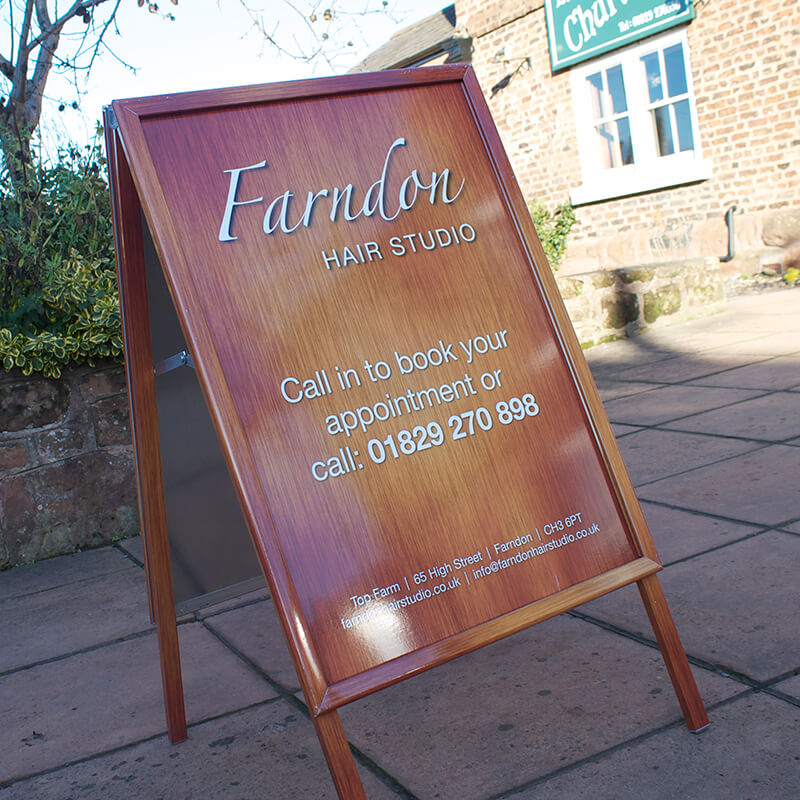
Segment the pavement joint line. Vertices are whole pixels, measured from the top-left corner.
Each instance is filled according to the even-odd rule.
[[[305,704],[297,698],[296,693],[272,677],[254,661],[211,625],[207,624],[207,620],[203,620],[199,623],[227,649],[254,672],[271,687],[276,694],[284,699],[289,700],[292,704],[299,703],[297,710],[302,712],[308,719],[312,718]]]
[[[632,632],[618,626],[574,609],[565,613],[569,615],[605,630],[661,652],[660,648],[656,640],[643,635]],[[763,688],[763,684],[736,670],[721,664],[715,664],[686,652],[686,657],[690,664],[706,671],[714,673],[742,684],[752,690],[759,690]]]
[[[364,753],[356,746],[348,740],[349,747],[354,757],[364,768],[368,770],[379,780],[396,795],[404,800],[421,800],[414,794],[371,758]]]
[[[752,391],[761,393],[754,396],[715,406],[711,408],[686,414],[668,418],[655,423],[651,423],[648,427],[658,427],[667,424],[678,422],[700,416],[711,412],[730,408],[779,393],[777,390],[747,389],[741,389],[734,387],[689,387],[691,388],[726,389],[731,389],[735,391]],[[612,418],[611,413],[606,409],[609,419],[612,424],[620,424],[639,425],[646,428],[649,425],[621,419]],[[738,438],[726,436],[722,434],[705,434],[708,435],[716,435],[722,438]],[[688,431],[691,433],[697,433],[697,431]]]
[[[61,771],[78,765],[83,764],[136,747],[142,744],[167,737],[165,730],[155,734],[72,760],[46,769],[5,780],[0,780],[0,790],[7,788],[17,783],[38,778]],[[210,722],[232,716],[238,713],[277,702],[281,698],[275,697],[233,710],[192,722],[187,726],[188,730]],[[167,741],[169,747],[179,747],[183,742],[172,744]]]
[[[710,371],[702,374],[677,380],[659,379],[635,376],[623,379],[618,377],[613,373],[596,377],[607,380],[615,380],[625,383],[653,383],[654,387],[661,386],[665,387],[685,386],[691,388],[740,388],[738,387],[706,387],[693,382],[715,377],[734,370],[766,363],[779,356],[770,356],[765,358],[757,358],[749,362]],[[631,370],[630,359],[614,367],[615,370],[626,371]],[[655,367],[664,364],[673,359],[664,359],[645,366]],[[686,359],[685,354],[678,354],[673,360]],[[775,391],[773,390],[760,390],[764,391]]]
[[[660,424],[651,426],[641,425],[640,428],[646,430],[652,430],[673,433],[689,434],[703,436],[710,438],[742,442],[751,442],[760,446],[756,447],[752,450],[744,452],[727,457],[718,459],[703,466],[710,466],[716,463],[750,454],[774,445],[787,445],[789,439],[783,440],[770,440],[724,434],[694,431],[676,428],[662,428]],[[632,432],[624,435],[630,435],[636,432]],[[628,423],[617,423],[620,424],[630,424]]]
[[[728,440],[728,439],[750,441],[756,444],[760,444],[767,446],[777,443],[775,440],[760,439],[752,437],[743,437],[714,432],[691,430],[683,430],[663,427],[664,425],[671,424],[674,420],[666,420],[662,422],[652,423],[638,423],[614,421],[609,421],[613,425],[626,425],[638,428],[639,431],[633,431],[622,434],[627,437],[642,430],[649,431],[656,431],[670,433],[681,433],[710,438]],[[707,411],[713,411],[717,410],[715,407]]]
[[[14,600],[18,600],[24,598],[28,598],[43,594],[47,592],[65,588],[65,587],[80,584],[85,584],[94,581],[101,580],[115,574],[128,570],[132,567],[127,565],[122,566],[105,573],[78,578],[74,580],[70,580],[63,583],[33,591],[2,598],[0,598],[0,604]]]
[[[693,467],[673,473],[663,475],[657,478],[639,483],[634,484],[634,489],[648,486],[663,480],[689,474],[695,471],[726,462],[747,455],[759,452],[767,448],[770,444],[766,444],[743,453],[739,453],[724,457],[719,458],[711,462]],[[720,437],[723,438],[731,438],[729,437]]]
[[[211,619],[229,612],[240,610],[270,600],[272,596],[268,595],[264,597],[252,598],[249,600],[243,601],[237,605],[233,605],[229,607],[211,611],[207,613],[203,609],[199,609],[193,612],[196,621],[201,622]],[[238,598],[230,598],[234,600]]]
[[[800,708],[800,699],[787,694],[781,691],[782,690],[768,688],[761,690],[761,693],[766,694],[794,706]]]
[[[793,678],[800,675],[800,666],[799,668],[791,669],[763,682],[765,687],[769,688],[780,682]]]
[[[678,559],[662,564],[664,568],[671,566],[688,562],[693,560],[698,557],[724,549],[729,546],[743,542],[760,536],[773,530],[770,526],[763,529],[726,542]]]
[[[671,386],[684,384],[694,386],[693,382],[751,366],[766,364],[777,359],[796,355],[799,351],[790,351],[792,352],[773,355],[760,356],[756,354],[745,354],[745,356],[752,355],[753,359],[745,363],[729,366],[698,376],[677,381],[656,380],[655,378],[639,378],[635,377],[627,378],[607,376],[603,376],[604,379],[615,380],[622,383],[649,383],[662,384]],[[703,360],[695,358],[695,354],[675,350],[675,355],[668,358],[658,360],[642,366],[656,367],[677,359],[688,359],[698,364]],[[631,358],[627,358],[613,366],[611,370],[623,370],[630,369]],[[716,349],[723,347],[730,347],[730,345],[721,345],[717,348],[713,348],[703,352],[712,353]],[[602,371],[606,365],[598,365],[598,371]],[[589,361],[590,371],[593,365]]]
[[[587,764],[596,763],[617,752],[637,745],[649,739],[676,728],[685,727],[685,719],[681,716],[676,720],[642,733],[627,740],[620,742],[594,754],[590,755],[512,788],[490,796],[485,800],[506,800],[522,792],[543,784],[562,775],[576,770]],[[745,691],[706,707],[707,712],[711,712],[753,693],[752,689]],[[705,728],[695,734],[691,731],[686,731],[687,735],[700,735],[709,728]]]
[[[119,541],[114,541],[116,542],[112,542],[112,547],[116,549],[122,553],[124,557],[130,560],[136,565],[144,570],[144,562],[139,559],[124,548]]]
[[[639,498],[639,502],[646,502],[649,504],[673,510],[688,512],[696,515],[705,516],[713,519],[738,525],[742,525],[751,527],[774,529],[775,526],[771,524],[754,522],[751,520],[746,520],[725,516],[708,511],[704,511],[648,498]]]
[[[130,743],[121,745],[70,761],[55,766],[41,771],[27,774],[9,779],[0,780],[0,790],[8,788],[15,784],[52,774],[71,767],[89,762],[102,757],[120,752],[128,748],[144,743],[155,740],[162,737],[166,737],[166,733],[159,733]]]
[[[200,623],[231,652],[248,666],[272,688],[278,696],[274,699],[284,699],[294,707],[310,721],[312,717],[308,707],[295,693],[273,678],[257,664],[226,638],[204,620]],[[348,740],[348,744],[356,760],[396,794],[404,800],[419,800],[413,794],[388,772]]]
[[[86,654],[131,641],[148,636],[153,636],[157,634],[154,626],[145,630],[135,632],[111,639],[62,654],[38,661],[16,667],[0,672],[0,679],[7,677],[14,674],[65,660],[74,657]]]
[[[663,428],[662,430],[666,432],[671,432],[709,436],[720,439],[737,441],[750,442],[767,446],[779,445],[788,446],[790,441],[797,438],[796,434],[791,434],[787,437],[783,439],[762,439],[744,436],[739,436],[731,434],[722,434],[701,432],[677,428]],[[746,455],[748,453],[741,453],[734,457]],[[719,463],[729,458],[719,459]],[[757,452],[755,450],[748,452]],[[709,411],[714,411],[714,408]]]

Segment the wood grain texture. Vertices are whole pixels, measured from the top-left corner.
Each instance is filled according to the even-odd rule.
[[[651,575],[639,581],[637,585],[647,612],[681,708],[688,729],[695,733],[699,733],[710,725],[709,719],[697,687],[660,583],[656,575]]]
[[[656,554],[604,413],[512,173],[471,70],[458,66],[273,85],[161,99],[118,101],[114,106],[126,150],[176,307],[309,703],[315,715],[658,570]],[[533,395],[522,418],[501,423],[503,401]],[[417,443],[443,435],[435,446],[403,453],[399,437],[404,429]],[[351,220],[332,195],[352,186]],[[238,205],[226,225],[225,210],[235,173],[240,170],[233,190]],[[358,213],[377,204],[384,186],[387,213]],[[453,435],[470,420],[473,428],[460,439]],[[353,419],[352,431],[336,429]]]
[[[115,228],[120,304],[123,322],[123,333],[142,534],[151,618],[156,623],[168,736],[173,744],[187,738],[187,730],[171,572],[165,508],[145,275],[140,204],[125,157],[120,151],[118,137],[106,119],[106,140]]]
[[[367,800],[367,796],[362,783],[343,728],[338,714],[334,711],[316,716],[313,720],[316,731],[338,795],[341,800]]]

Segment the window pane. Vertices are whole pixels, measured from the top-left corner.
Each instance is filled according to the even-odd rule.
[[[633,147],[628,117],[623,117],[613,122],[604,123],[595,127],[598,151],[598,161],[601,169],[610,169],[633,163]]]
[[[674,148],[671,123],[670,121],[669,106],[662,106],[653,110],[659,154],[661,156],[670,155],[674,153]]]
[[[600,168],[605,169],[615,167],[614,158],[615,138],[610,124],[606,123],[595,127],[598,150],[598,159]]]
[[[596,120],[604,117],[603,108],[603,86],[602,73],[600,72],[587,76],[587,86],[592,113],[592,118]]]
[[[632,164],[634,160],[633,155],[633,149],[629,122],[627,117],[623,117],[617,121],[617,130],[619,142],[620,156],[620,160],[622,165]]]
[[[668,93],[669,97],[673,97],[687,93],[687,84],[683,53],[681,45],[678,44],[664,49],[664,56],[665,68],[667,79]]]
[[[656,52],[645,55],[641,58],[645,71],[650,103],[653,103],[663,99],[663,91],[661,73],[659,62],[658,53]]]
[[[688,100],[682,100],[673,105],[680,151],[694,150],[693,141],[690,104]]]
[[[623,79],[621,66],[615,66],[607,70],[608,89],[611,97],[613,112],[615,114],[623,113],[627,111],[627,104]]]

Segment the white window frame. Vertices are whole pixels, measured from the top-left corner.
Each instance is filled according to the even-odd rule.
[[[571,191],[571,203],[577,205],[665,188],[711,178],[713,163],[702,157],[686,27],[644,40],[571,69],[570,74],[573,107],[577,128],[579,153],[583,183]],[[651,107],[641,57],[656,50],[661,50],[679,43],[683,46],[694,149],[665,156],[658,155],[651,114]],[[613,168],[602,168],[598,160],[591,107],[586,88],[587,76],[616,65],[622,65],[635,163]]]

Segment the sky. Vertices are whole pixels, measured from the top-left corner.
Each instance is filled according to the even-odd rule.
[[[333,70],[323,63],[314,67],[298,60],[279,56],[256,30],[239,0],[179,0],[179,5],[160,0],[160,11],[174,13],[175,22],[137,6],[136,0],[123,0],[116,19],[116,31],[110,29],[105,38],[112,52],[105,52],[94,65],[87,82],[79,79],[80,96],[68,81],[52,73],[46,89],[47,101],[40,126],[47,151],[68,139],[83,144],[91,138],[102,115],[102,107],[115,99],[223,87],[262,83],[331,74]],[[388,39],[396,31],[448,5],[447,0],[390,0],[386,13],[358,15],[348,19],[347,39],[355,45],[337,63],[336,72],[342,73]],[[261,19],[279,41],[291,47],[301,35],[305,25],[282,0],[249,0],[250,7],[262,9]],[[356,10],[381,6],[376,0],[339,0],[337,7]],[[317,26],[321,24],[326,6],[325,1],[316,3]],[[308,9],[315,0],[297,0],[296,5]],[[72,108],[72,102],[78,102],[78,110]]]

